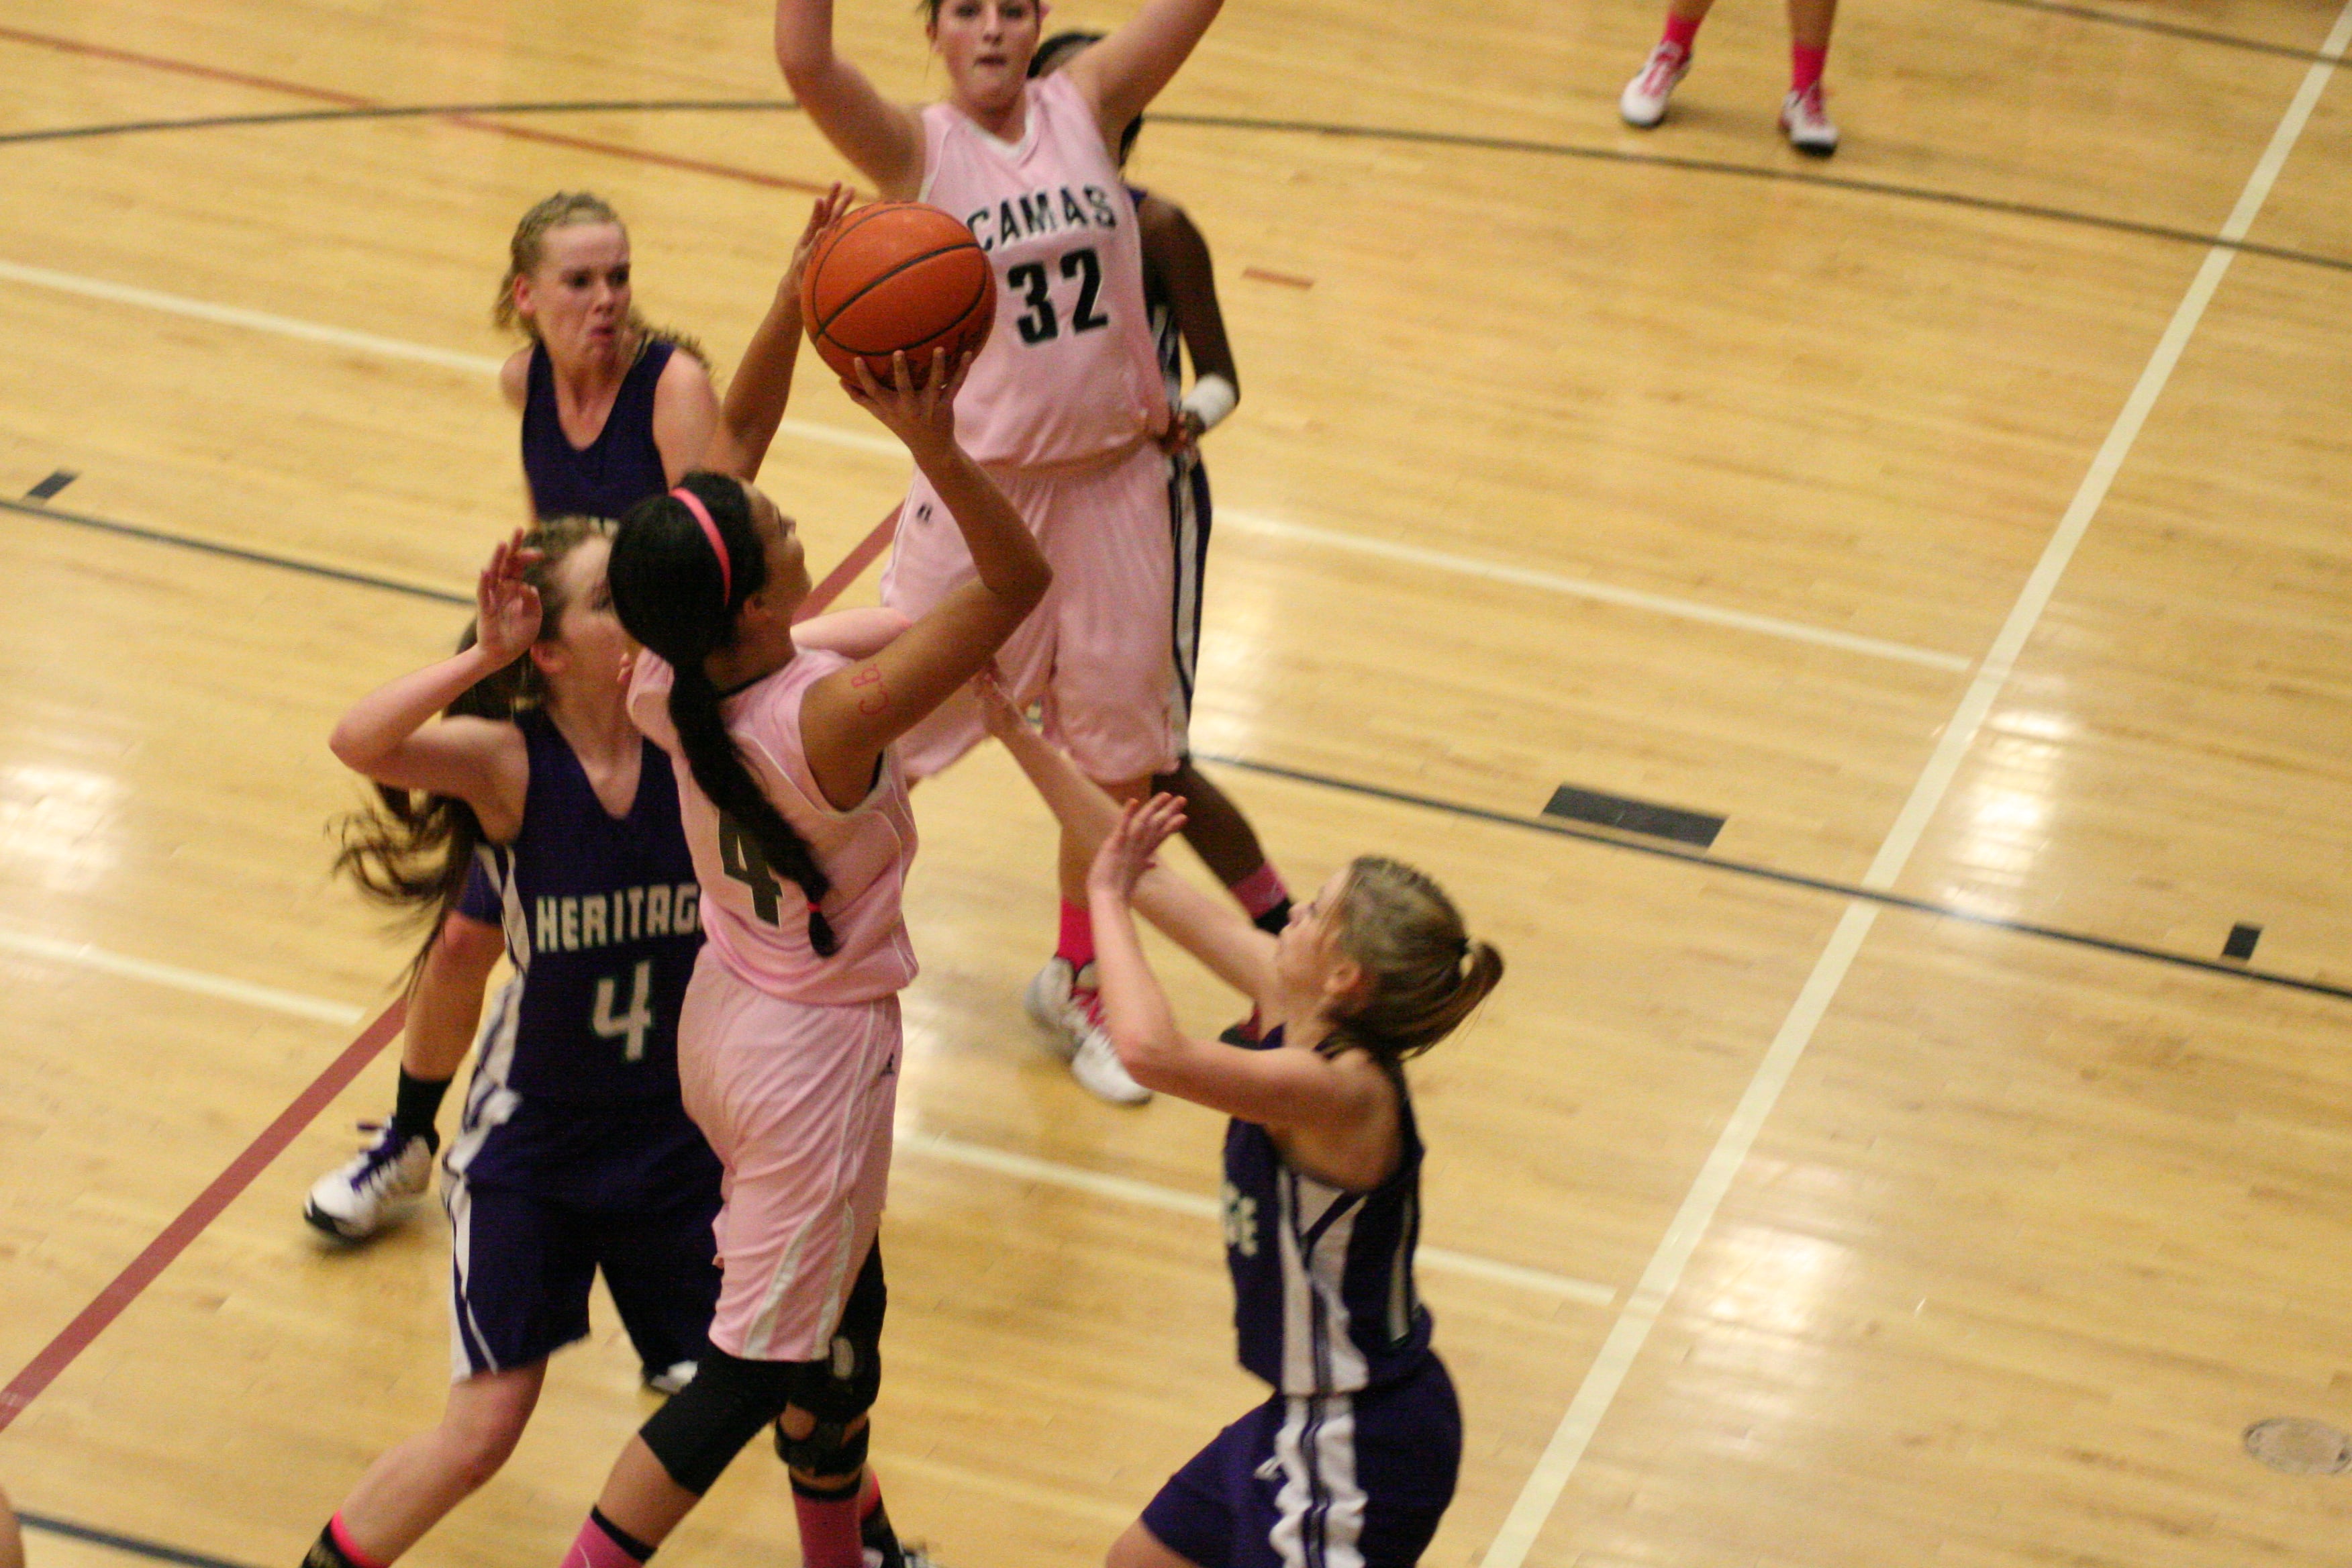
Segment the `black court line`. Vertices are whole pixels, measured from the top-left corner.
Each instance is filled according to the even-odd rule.
[[[2303,265],[2352,273],[2352,259],[2089,212],[1811,171],[1623,149],[1417,129],[1160,111],[1147,118],[1159,124],[1393,142],[1658,168],[1790,184],[2056,223],[2205,248],[2216,247]],[[0,145],[146,132],[330,121],[467,116],[615,112],[797,111],[797,104],[782,100],[590,100],[569,102],[337,108],[167,121],[142,121],[0,134]],[[2025,0],[1989,0],[1997,4],[2022,4]]]
[[[1989,3],[2166,36],[2193,41],[2312,63],[2333,62],[2334,58],[2321,52],[2144,17],[2126,16],[2055,0],[1984,0]]]
[[[347,107],[102,123],[0,134],[0,145],[94,138],[149,132],[215,129],[322,121],[393,120],[467,115],[623,112],[793,111],[799,107],[792,100],[772,99],[728,100],[608,100]]]
[[[19,1511],[17,1518],[25,1528],[95,1544],[156,1561],[184,1565],[187,1568],[247,1568],[234,1561],[113,1532],[37,1513]]]
[[[2351,1001],[2352,987],[2340,986],[2025,921],[2011,920],[1749,862],[1730,860],[1550,820],[1516,815],[1247,759],[1195,752],[1193,758],[1270,776],[1500,826],[1517,827],[1870,903],[2210,973]]]
[[[69,511],[43,505],[0,498],[0,508],[25,515],[121,536],[259,564],[441,603],[471,607],[475,601],[469,596],[390,578]]]
[[[1560,820],[1517,815],[1247,759],[1195,752],[1196,759],[1315,786],[1496,825],[1524,829],[1774,883],[2251,982],[2352,1001],[2352,988],[1982,913],[1755,863],[1724,859],[1627,836],[1571,826]],[[471,605],[469,597],[390,579],[44,507],[0,499],[0,509],[96,531],[455,605]]]
[[[1952,206],[2000,216],[2029,217],[2204,247],[2215,247],[2343,271],[2352,271],[2352,259],[2226,238],[2203,232],[2039,205],[1814,172],[1653,153],[1465,133],[1167,112],[1148,117],[1154,122],[1385,141],[1664,168],[1812,186]]]

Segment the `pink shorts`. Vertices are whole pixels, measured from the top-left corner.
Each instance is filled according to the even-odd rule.
[[[1179,742],[1171,713],[1174,571],[1171,552],[1168,457],[1149,441],[1091,468],[990,471],[1037,538],[1056,576],[1044,602],[1003,646],[996,661],[1018,703],[1043,702],[1045,731],[1091,778],[1110,783],[1172,770]],[[892,558],[882,582],[883,602],[910,617],[919,616],[974,573],[954,520],[919,469],[906,501]],[[896,750],[910,779],[940,773],[984,737],[976,702],[961,692],[908,731]]]
[[[825,1355],[849,1289],[877,1234],[887,1192],[901,1037],[898,998],[833,1006],[779,999],[738,979],[705,946],[685,998],[678,1030],[679,1071],[685,1105],[722,1163],[722,1206],[714,1226],[723,1279],[709,1336],[720,1349],[746,1360],[809,1361]]]

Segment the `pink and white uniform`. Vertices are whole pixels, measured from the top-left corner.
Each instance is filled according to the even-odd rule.
[[[1032,529],[1057,575],[1048,596],[997,656],[1017,701],[1045,699],[1048,731],[1093,777],[1117,781],[1171,768],[1176,742],[1169,715],[1173,580],[1169,541],[1168,460],[1154,442],[1171,416],[1143,294],[1142,245],[1132,201],[1082,93],[1059,72],[1028,83],[1023,137],[1003,142],[947,102],[924,108],[925,174],[919,197],[966,220],[997,271],[997,321],[957,401],[958,442],[995,478]],[[882,597],[890,607],[917,618],[974,572],[955,521],[919,471],[905,504]],[[910,777],[929,776],[967,751],[982,734],[975,704],[961,693],[909,731],[899,744]]]
[[[679,1018],[678,1065],[684,1103],[725,1167],[716,1234],[724,1279],[710,1337],[719,1348],[744,1359],[808,1361],[824,1354],[845,1298],[877,1232],[887,1190],[900,1041],[898,994],[918,970],[899,902],[917,839],[903,773],[887,751],[868,796],[848,812],[832,807],[809,770],[802,738],[802,705],[811,684],[851,661],[837,653],[803,649],[789,664],[722,701],[723,718],[764,793],[803,839],[834,884],[822,907],[840,943],[834,955],[820,958],[808,944],[806,902],[797,884],[769,870],[754,839],[723,816],[693,779],[667,707],[673,672],[651,653],[640,653],[627,707],[642,732],[676,758],[682,818],[699,883],[705,941]]]

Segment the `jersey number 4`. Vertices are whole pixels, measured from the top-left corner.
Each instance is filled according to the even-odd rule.
[[[1031,345],[1059,336],[1062,328],[1050,293],[1050,279],[1044,262],[1028,262],[1011,268],[1005,276],[1010,286],[1024,290],[1023,301],[1028,309],[1016,323],[1023,342]],[[1073,334],[1101,329],[1110,324],[1110,318],[1097,311],[1102,279],[1099,258],[1091,247],[1067,252],[1059,258],[1058,270],[1063,279],[1079,279],[1079,289],[1069,327]]]
[[[639,961],[633,971],[631,996],[626,1012],[615,1015],[616,978],[604,977],[597,982],[591,1023],[597,1037],[606,1039],[625,1038],[624,1059],[632,1063],[644,1059],[646,1037],[655,1021],[652,1007],[652,959]]]
[[[722,814],[719,820],[719,843],[722,870],[729,879],[743,884],[751,890],[756,916],[763,923],[779,924],[782,885],[768,865],[759,844],[730,817]]]

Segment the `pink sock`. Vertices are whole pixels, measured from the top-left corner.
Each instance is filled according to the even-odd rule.
[[[791,1489],[802,1544],[804,1568],[864,1568],[865,1559],[861,1529],[860,1486],[854,1485],[830,1495],[807,1489],[795,1479]]]
[[[1056,955],[1069,962],[1074,970],[1080,970],[1095,960],[1095,946],[1089,911],[1084,904],[1074,903],[1066,899],[1060,903],[1060,926]]]
[[[652,1549],[630,1538],[625,1538],[596,1510],[593,1509],[562,1563],[562,1568],[641,1568],[652,1553]]]
[[[360,1548],[343,1522],[339,1512],[331,1517],[328,1527],[336,1546],[350,1561],[360,1568],[388,1568],[387,1563],[366,1552]]]
[[[1823,73],[1828,51],[1826,47],[1813,48],[1791,44],[1791,92],[1801,92],[1818,84]]]
[[[1665,19],[1662,42],[1678,47],[1687,55],[1693,50],[1696,36],[1704,18],[1683,18],[1669,12]]]
[[[1288,899],[1287,889],[1278,872],[1269,861],[1229,886],[1231,890],[1253,920],[1262,916]]]

